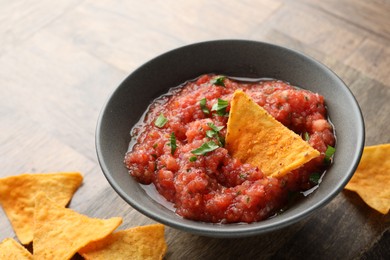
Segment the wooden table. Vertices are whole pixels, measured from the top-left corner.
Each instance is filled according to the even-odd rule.
[[[335,71],[348,85],[361,105],[366,125],[366,145],[389,143],[390,107],[390,1],[347,0],[313,1],[306,0],[180,1],[170,0],[166,1],[50,0],[32,1],[0,1],[0,177],[27,172],[81,171],[84,175],[84,182],[69,205],[72,209],[92,217],[108,218],[122,215],[124,222],[120,229],[154,222],[127,205],[114,191],[103,176],[97,161],[94,142],[95,126],[100,109],[108,96],[129,73],[148,60],[166,51],[195,42],[218,39],[246,39],[264,41],[285,46],[311,55]],[[237,239],[218,239],[196,236],[167,227],[166,238],[168,245],[167,259],[260,259],[264,258],[287,259],[355,259],[390,259],[390,216],[380,214],[366,206],[356,194],[344,190],[329,204],[307,219],[287,228],[261,236]],[[15,236],[6,216],[0,211],[0,240]]]

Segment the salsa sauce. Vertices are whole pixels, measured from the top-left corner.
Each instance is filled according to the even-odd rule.
[[[129,172],[139,183],[147,185],[153,183],[157,191],[168,201],[173,203],[176,213],[187,219],[217,223],[231,223],[244,222],[249,223],[266,219],[285,207],[288,203],[292,193],[309,190],[319,183],[315,181],[329,166],[329,160],[325,160],[327,148],[335,145],[335,137],[332,125],[328,120],[324,98],[319,94],[295,87],[279,80],[253,80],[247,81],[207,74],[173,89],[167,94],[155,100],[150,106],[144,117],[132,131],[132,141],[124,161]],[[280,122],[299,135],[313,147],[321,152],[320,156],[282,177],[276,178],[266,176],[257,168],[233,158],[223,146],[223,137],[225,136],[231,97],[236,89],[241,89]],[[202,155],[194,155],[193,151],[211,140],[220,143],[219,147]],[[228,103],[222,111],[216,109],[219,99]],[[210,136],[213,126],[221,130]]]

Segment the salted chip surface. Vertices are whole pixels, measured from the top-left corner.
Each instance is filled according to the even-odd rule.
[[[35,202],[34,219],[34,235],[33,246],[34,258],[39,259],[69,259],[81,248],[90,243],[104,238],[113,232],[122,222],[122,218],[118,217],[107,219],[101,219],[91,218],[52,202],[43,192],[37,194]]]
[[[320,155],[320,152],[316,150],[312,147],[299,136],[272,117],[268,112],[257,104],[241,90],[237,90],[233,94],[228,122],[227,124],[226,147],[231,155],[244,163],[259,167],[263,173],[269,176],[276,177],[282,176],[291,171],[298,168],[307,162]]]
[[[0,259],[9,259],[28,260],[32,260],[33,258],[32,254],[25,248],[20,244],[13,239],[11,238],[5,238],[0,244]]]
[[[164,238],[164,225],[160,224],[153,224],[155,225],[142,226],[116,232],[112,234],[100,241],[90,243],[86,247],[82,248],[79,252],[85,259],[90,260],[117,259],[127,259],[142,260],[147,259],[152,260],[163,259],[167,249],[167,245]]]
[[[77,172],[68,172],[66,173],[48,173],[24,174],[2,178],[0,180],[0,203],[9,219],[12,226],[19,240],[23,244],[29,244],[33,239],[33,227],[34,199],[37,194],[42,191],[52,200],[62,206],[66,206],[71,199],[74,193],[82,183],[83,178],[81,174]]]
[[[355,173],[345,188],[349,190],[354,191],[372,208],[383,214],[387,214],[390,209],[390,144],[380,144],[382,145],[366,146],[364,149],[361,160]]]

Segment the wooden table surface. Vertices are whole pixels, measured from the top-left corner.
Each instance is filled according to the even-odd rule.
[[[122,216],[124,221],[120,229],[154,222],[130,207],[116,194],[104,177],[97,161],[94,140],[95,128],[100,109],[108,96],[128,74],[150,59],[172,49],[196,42],[219,39],[245,39],[263,41],[285,46],[310,55],[334,70],[348,85],[360,104],[366,124],[366,145],[389,143],[390,107],[390,2],[385,0],[349,0],[311,1],[307,0],[177,1],[173,0],[145,1],[72,0],[0,1],[0,177],[29,172],[81,171],[84,175],[84,182],[68,207],[86,215],[103,218]],[[355,193],[344,191],[326,206],[310,217],[292,226],[261,236],[236,239],[219,239],[197,236],[166,227],[168,248],[166,259],[314,259],[390,259],[390,216],[380,214],[366,206]],[[0,240],[15,235],[4,213],[0,209]]]

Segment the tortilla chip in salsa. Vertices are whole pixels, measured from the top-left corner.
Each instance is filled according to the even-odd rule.
[[[229,119],[227,124],[226,147],[232,156],[243,162],[259,167],[263,173],[269,176],[276,177],[282,176],[293,170],[298,168],[314,158],[319,156],[321,153],[313,148],[299,136],[272,117],[268,112],[257,104],[241,90],[234,91],[232,99]]]

